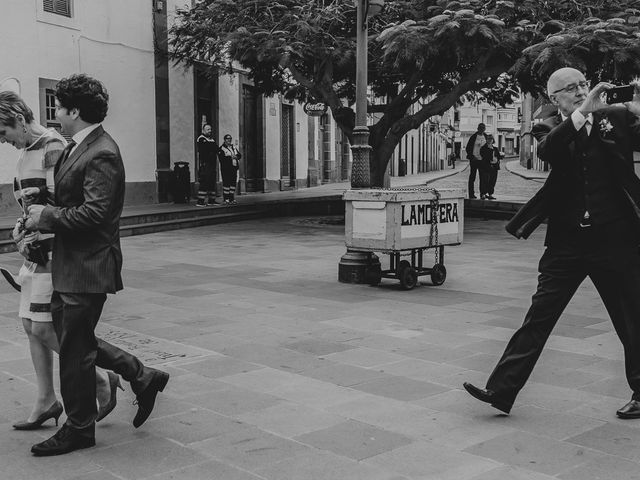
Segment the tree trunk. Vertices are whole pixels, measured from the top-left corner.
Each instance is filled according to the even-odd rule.
[[[388,163],[399,140],[400,139],[392,135],[388,135],[382,142],[370,142],[372,149],[370,157],[370,166],[371,186],[375,188],[380,188],[384,187],[384,178]]]

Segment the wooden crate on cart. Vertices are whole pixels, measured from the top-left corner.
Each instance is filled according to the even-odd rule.
[[[444,265],[444,246],[459,245],[463,240],[465,190],[461,189],[444,189],[438,190],[424,186],[389,189],[367,189],[346,191],[343,197],[345,201],[345,241],[347,248],[357,251],[370,252],[381,252],[390,255],[390,269],[371,273],[369,284],[377,284],[382,277],[399,279],[402,286],[409,289],[416,285],[418,276],[431,275],[432,282],[437,285],[442,284],[446,277],[446,269]],[[425,267],[423,252],[428,249],[435,249],[433,266]],[[400,259],[405,256],[410,257],[411,261]]]

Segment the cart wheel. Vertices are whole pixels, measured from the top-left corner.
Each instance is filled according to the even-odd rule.
[[[399,279],[400,275],[405,268],[410,268],[412,267],[410,262],[406,260],[401,260],[398,264],[396,268],[396,274]]]
[[[414,268],[410,266],[403,266],[399,273],[399,278],[401,286],[406,290],[410,290],[414,288],[417,284],[418,276],[417,272]]]
[[[447,273],[446,269],[444,265],[440,263],[433,265],[431,272],[431,278],[433,285],[437,286],[441,285],[445,282]]]

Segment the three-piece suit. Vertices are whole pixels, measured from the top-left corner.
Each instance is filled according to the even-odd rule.
[[[584,127],[578,132],[571,118],[562,119],[559,114],[534,126],[533,133],[538,141],[538,155],[553,167],[543,187],[516,215],[507,225],[507,231],[518,238],[527,238],[543,220],[548,222],[545,244],[546,248],[539,264],[538,286],[522,325],[513,336],[487,382],[486,389],[494,392],[493,404],[509,412],[518,393],[527,381],[544,346],[561,314],[584,279],[590,277],[602,299],[624,348],[626,378],[636,400],[640,400],[640,252],[640,179],[634,174],[633,151],[640,149],[640,120],[619,105],[593,113],[590,135]]]

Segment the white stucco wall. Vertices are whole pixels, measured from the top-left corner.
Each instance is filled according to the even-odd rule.
[[[170,145],[171,168],[173,168],[173,162],[182,161],[189,162],[191,179],[195,180],[195,134],[196,130],[194,108],[194,82],[191,70],[186,71],[181,67],[176,68],[170,66],[169,77]]]
[[[102,80],[110,95],[109,113],[103,125],[120,145],[125,165],[127,181],[155,181],[155,116],[153,38],[150,5],[146,2],[131,2],[127,0],[86,0],[74,2],[73,19],[43,12],[41,0],[3,0],[3,13],[0,17],[0,63],[4,75],[20,79],[21,94],[31,107],[39,121],[39,78],[58,80],[74,73],[86,73]],[[0,163],[0,183],[9,183],[13,175],[14,163],[7,161]],[[5,155],[10,147],[2,146],[0,150],[3,159],[16,157],[15,152]]]
[[[224,135],[231,134],[235,145],[239,148],[239,109],[240,105],[239,92],[240,84],[238,74],[234,73],[233,74],[220,76],[218,84],[219,106],[218,110],[219,132],[218,144],[222,145]]]
[[[171,168],[173,168],[173,162],[186,161],[190,164],[191,181],[195,181],[195,134],[196,130],[195,123],[194,100],[194,83],[193,72],[191,68],[185,69],[182,65],[175,66],[170,61],[169,68],[170,150]],[[167,16],[168,26],[172,25],[176,16],[176,8],[187,8],[191,2],[184,0],[167,0]]]

